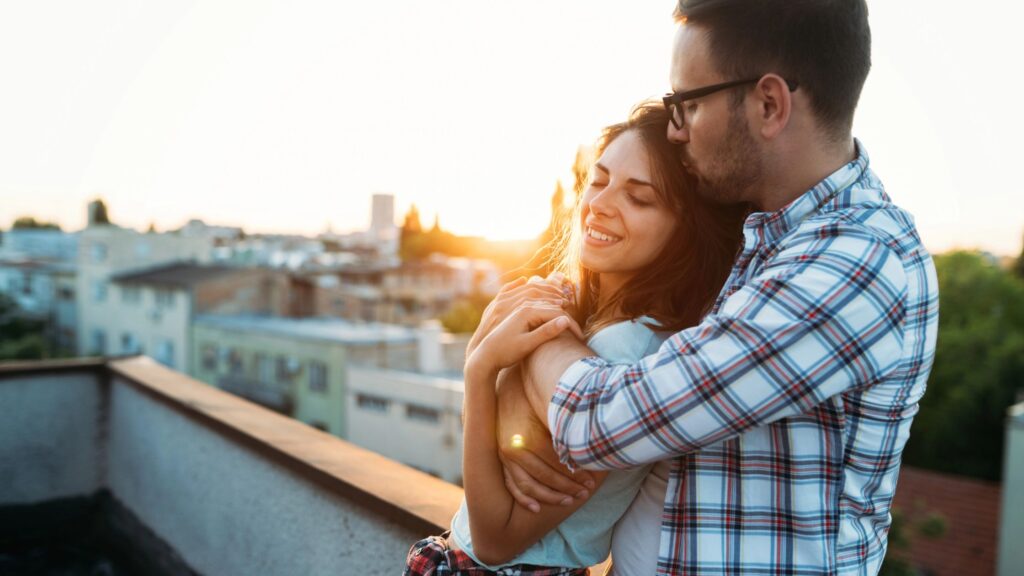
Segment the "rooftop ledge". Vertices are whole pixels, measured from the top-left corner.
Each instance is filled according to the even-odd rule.
[[[191,571],[206,574],[299,573],[353,573],[397,573],[402,567],[406,550],[416,539],[445,530],[462,497],[462,489],[168,369],[144,356],[119,359],[84,359],[0,364],[0,403],[12,417],[0,419],[0,509],[100,494],[109,495],[175,551]]]

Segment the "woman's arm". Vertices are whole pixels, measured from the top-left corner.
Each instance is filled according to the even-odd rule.
[[[496,439],[497,401],[495,390],[498,372],[492,367],[469,361],[466,368],[463,476],[474,552],[481,561],[491,565],[501,564],[509,561],[546,534],[577,510],[588,498],[577,498],[569,505],[542,505],[537,513],[518,505],[506,487]],[[504,377],[518,380],[520,374],[518,365],[509,369]],[[517,394],[523,395],[522,386],[517,382],[504,382],[502,386],[511,386],[518,389]],[[604,479],[605,473],[594,473],[595,490]]]

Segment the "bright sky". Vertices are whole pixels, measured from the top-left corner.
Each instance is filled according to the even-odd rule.
[[[666,92],[672,32],[672,0],[522,0],[510,3],[479,0],[350,2],[96,0],[88,2],[3,2],[0,9],[0,224],[6,228],[17,216],[32,215],[76,230],[84,225],[86,201],[102,195],[116,223],[137,227],[173,228],[194,217],[255,232],[319,233],[329,224],[338,232],[367,225],[372,192],[396,194],[398,216],[414,201],[428,223],[437,212],[445,229],[497,239],[533,237],[548,223],[548,200],[557,178],[566,178],[578,144],[591,142],[603,125],[622,119],[636,100]],[[1023,152],[1024,119],[1017,104],[1024,87],[1017,60],[1024,52],[1019,4],[997,0],[976,0],[968,7],[950,0],[869,0],[874,40],[874,62],[854,127],[894,200],[914,213],[925,242],[935,252],[961,245],[1016,255],[1024,234],[1024,193],[1014,176]]]

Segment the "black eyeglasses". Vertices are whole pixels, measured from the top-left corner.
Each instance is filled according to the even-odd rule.
[[[684,102],[701,98],[720,91],[735,87],[760,81],[761,77],[730,81],[685,91],[666,94],[663,98],[664,107],[669,111],[672,125],[677,129],[682,129],[685,125],[685,115]],[[787,86],[791,92],[796,90],[799,85],[797,81],[786,80]]]

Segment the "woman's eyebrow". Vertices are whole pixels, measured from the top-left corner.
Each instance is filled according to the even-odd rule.
[[[628,178],[627,183],[641,186],[645,186],[657,189],[652,183],[642,180],[635,178]],[[611,174],[607,167],[604,166],[600,163],[596,161],[595,166],[596,168],[606,174]]]

